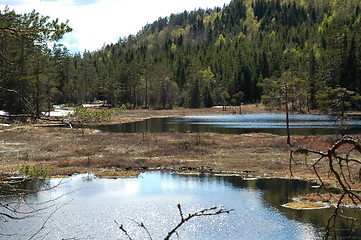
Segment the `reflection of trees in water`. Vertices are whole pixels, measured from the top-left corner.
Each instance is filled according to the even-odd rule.
[[[267,179],[245,180],[239,177],[223,177],[224,180],[237,188],[245,188],[257,190],[262,190],[262,197],[266,203],[282,212],[284,214],[290,219],[310,223],[320,229],[321,229],[328,225],[329,218],[334,212],[334,208],[311,210],[295,210],[282,207],[281,205],[290,201],[294,197],[305,195],[317,191],[312,187],[313,183],[304,180],[288,179]],[[335,221],[335,229],[344,229],[344,231],[338,231],[338,236],[342,239],[350,235],[350,225],[347,219],[339,218]],[[352,208],[343,208],[342,210],[344,215],[352,217],[356,219],[361,219],[361,213],[360,209]],[[361,229],[357,229],[357,231],[353,233],[357,240],[361,238]]]
[[[234,186],[238,188],[248,188],[258,190],[262,190],[263,194],[262,195],[265,201],[271,205],[274,206],[280,205],[286,203],[291,197],[296,196],[300,194],[309,193],[311,190],[311,183],[306,181],[298,180],[292,179],[294,180],[286,179],[264,179],[248,180],[244,180],[240,177],[224,177],[225,180],[230,183]]]
[[[291,151],[290,160],[290,171],[292,177],[292,163],[299,164],[294,155],[301,154],[306,156],[303,161],[306,166],[312,171],[317,178],[320,184],[317,194],[324,201],[329,201],[333,198],[336,199],[335,208],[328,219],[326,225],[326,231],[324,239],[353,239],[358,234],[357,240],[361,238],[360,228],[361,228],[360,216],[361,196],[360,192],[354,190],[361,185],[361,156],[361,146],[358,141],[350,137],[346,136],[334,144],[331,148],[324,152],[323,151],[301,148]],[[335,184],[339,190],[338,194],[329,193],[327,199],[320,191],[332,189]],[[345,212],[345,206],[349,206],[354,207],[354,215],[349,211]]]
[[[61,204],[57,201],[65,195],[62,195],[55,198],[46,200],[42,202],[38,202],[39,195],[46,193],[58,187],[62,183],[60,180],[59,184],[51,185],[49,181],[45,179],[18,179],[6,179],[0,181],[0,230],[0,237],[4,237],[16,239],[18,236],[10,232],[5,231],[7,224],[11,224],[12,221],[21,221],[26,219],[33,218],[41,214],[47,214],[47,217],[43,221],[40,227],[34,230],[35,231],[29,234],[28,238],[31,239],[40,235],[48,221],[55,212],[65,204]],[[27,233],[21,233],[22,235]]]
[[[210,132],[226,134],[240,134],[258,132],[275,134],[285,136],[287,132],[284,125],[279,125],[279,123],[284,123],[284,115],[280,114],[263,114],[260,118],[260,114],[245,114],[241,116],[248,116],[243,118],[238,115],[222,115],[218,117],[209,118],[205,117],[191,118],[176,118],[178,117],[147,119],[142,121],[111,125],[106,125],[92,126],[95,128],[107,132],[140,133],[182,132],[180,133],[191,132]],[[337,116],[333,115],[317,115],[295,114],[290,116],[290,126],[292,135],[314,135],[337,134],[341,132]],[[342,129],[342,133],[347,134],[356,133],[361,131],[359,123],[361,116],[353,115],[344,127],[348,127]],[[241,125],[234,125],[238,123]],[[265,124],[259,124],[264,122]]]
[[[328,218],[334,209],[325,209],[309,211],[298,211],[280,207],[290,199],[298,195],[302,195],[314,191],[312,187],[312,183],[300,180],[278,179],[267,179],[247,180],[237,177],[195,176],[191,176],[173,175],[173,177],[182,180],[186,179],[201,183],[212,183],[216,182],[237,189],[247,189],[258,192],[258,196],[262,202],[262,197],[266,205],[270,205],[271,207],[276,209],[290,219],[310,223],[320,229],[327,225]],[[44,204],[25,205],[30,202],[25,202],[20,198],[29,199],[33,201],[43,201],[43,195],[49,194],[45,191],[53,189],[50,184],[50,180],[43,180],[25,181],[19,180],[12,188],[6,189],[2,185],[0,195],[4,200],[7,191],[9,197],[13,193],[16,197],[12,199],[6,198],[7,200],[17,204],[22,204],[23,209],[34,210],[40,210],[37,212],[29,213],[29,215],[18,215],[21,217],[30,218],[39,214],[45,215],[51,217],[61,205],[54,202],[48,202]],[[353,209],[345,209],[344,214],[355,218],[361,219],[361,211]],[[338,229],[349,226],[344,219],[338,219],[336,224]],[[82,178],[83,181],[88,181],[93,179],[91,174]],[[5,229],[7,223],[3,223],[0,227],[1,230]],[[0,231],[0,237],[8,238],[4,235],[4,231]],[[355,232],[359,238],[361,235],[361,231]],[[40,229],[41,234],[45,234],[45,229]],[[347,231],[338,233],[348,235]],[[43,218],[44,224],[48,220]],[[6,204],[2,200],[1,204]]]

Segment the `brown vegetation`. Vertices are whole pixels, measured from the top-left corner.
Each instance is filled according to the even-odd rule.
[[[329,207],[323,203],[316,202],[312,202],[306,201],[304,202],[292,202],[284,204],[283,206],[289,208],[297,210],[304,210],[317,209]]]
[[[25,165],[34,166],[38,169],[46,169],[49,175],[61,175],[79,172],[102,172],[109,169],[138,170],[172,170],[190,173],[208,172],[230,174],[237,174],[249,177],[289,177],[289,153],[290,149],[286,144],[286,137],[269,134],[259,133],[233,135],[210,133],[180,133],[176,132],[148,134],[136,133],[117,133],[101,132],[89,129],[74,129],[33,125],[16,125],[11,127],[3,127],[0,131],[0,172],[8,174],[18,173],[20,168]],[[128,122],[153,117],[159,117],[181,115],[212,114],[233,113],[231,107],[226,113],[220,109],[214,108],[212,109],[181,109],[161,111],[149,110],[137,110],[127,111],[116,117],[110,122]],[[327,150],[337,140],[337,136],[292,136],[293,145],[323,150]],[[316,178],[306,166],[298,166],[293,171],[295,178]],[[265,111],[262,106],[257,107],[247,105],[242,108],[244,113]]]

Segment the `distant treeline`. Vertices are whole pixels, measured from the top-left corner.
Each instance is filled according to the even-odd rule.
[[[38,41],[31,38],[25,38],[7,31],[1,31],[0,50],[0,81],[2,88],[15,90],[18,94],[10,91],[0,90],[0,107],[12,112],[26,112],[31,110],[27,105],[31,105],[39,111],[49,108],[53,104],[63,103],[76,105],[97,100],[105,101],[111,106],[118,106],[124,104],[131,108],[141,107],[162,109],[177,106],[197,108],[226,104],[238,105],[242,102],[251,103],[263,101],[267,105],[276,107],[284,105],[284,94],[286,90],[289,102],[295,110],[327,108],[333,105],[325,99],[342,98],[345,109],[358,107],[351,98],[361,93],[361,5],[359,0],[304,0],[300,1],[288,0],[234,0],[222,8],[203,9],[171,15],[146,25],[137,35],[121,39],[118,43],[105,46],[100,51],[71,55],[65,47],[57,46],[50,50],[45,46],[40,48]],[[10,10],[1,11],[0,27],[10,20],[6,17]],[[108,23],[116,27],[116,23]]]

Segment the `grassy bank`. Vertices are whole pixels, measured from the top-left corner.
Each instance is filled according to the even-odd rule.
[[[181,133],[177,132],[161,133],[120,133],[102,132],[92,129],[74,129],[62,127],[52,127],[36,124],[17,124],[9,126],[0,126],[0,176],[62,176],[77,173],[95,172],[100,177],[130,177],[137,176],[141,171],[158,170],[164,170],[190,174],[208,173],[213,174],[234,174],[246,177],[277,178],[290,178],[290,151],[299,147],[307,148],[325,152],[341,137],[336,135],[310,136],[292,136],[293,147],[287,146],[285,136],[262,133],[254,133],[237,135],[209,133]],[[228,108],[227,112],[219,108],[208,109],[177,109],[160,111],[154,110],[128,110],[119,115],[115,116],[105,123],[119,123],[130,122],[155,117],[164,117],[188,115],[231,114],[237,109]],[[316,176],[309,163],[318,159],[311,154],[306,157],[302,155],[295,155],[296,163],[292,161],[292,178],[315,180]],[[331,185],[335,182],[328,178],[328,161],[321,161],[317,166],[320,175],[325,179],[325,183]],[[253,113],[268,112],[261,106],[252,106],[243,107],[243,113]],[[361,188],[359,182],[353,187]],[[359,139],[359,135],[354,135],[354,139]]]

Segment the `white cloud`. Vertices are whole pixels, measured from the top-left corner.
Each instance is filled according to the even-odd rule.
[[[192,0],[173,1],[165,0],[154,0],[152,1],[146,0],[53,0],[3,0],[0,4],[2,10],[7,4],[10,9],[15,9],[16,12],[22,13],[29,12],[35,9],[43,15],[49,15],[52,19],[57,18],[63,22],[69,19],[69,25],[75,30],[65,36],[63,42],[72,52],[77,51],[82,51],[86,49],[92,51],[100,48],[105,44],[117,42],[119,38],[132,34],[136,34],[142,27],[148,23],[152,23],[160,17],[168,16],[173,13],[183,12],[185,10],[192,10],[200,8],[212,8],[216,6],[222,7],[224,4],[228,4],[231,0],[200,0],[196,1]]]
[[[0,5],[8,5],[12,6],[25,5],[31,3],[31,1],[29,0],[5,0],[7,1],[2,1],[4,2]]]

